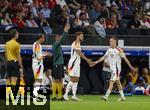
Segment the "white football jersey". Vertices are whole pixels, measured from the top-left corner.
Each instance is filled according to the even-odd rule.
[[[115,73],[115,72],[119,72],[120,74],[121,70],[121,61],[124,56],[125,58],[125,55],[122,49],[118,47],[114,48],[109,48],[106,52],[104,56],[107,57],[108,57],[108,59],[111,71]]]
[[[40,44],[36,42],[33,44],[33,54],[32,58],[33,56],[33,61],[32,62],[34,63],[43,64],[43,60],[39,60],[37,59],[43,55],[42,52],[42,48],[41,44]]]
[[[69,65],[72,66],[77,65],[75,66],[79,66],[81,61],[81,59],[79,55],[76,50],[81,50],[81,46],[80,43],[79,43],[75,41],[74,41],[71,46],[71,56],[69,61]]]

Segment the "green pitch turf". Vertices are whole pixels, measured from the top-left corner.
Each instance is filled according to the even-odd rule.
[[[109,97],[109,101],[105,101],[101,100],[99,95],[83,95],[85,96],[80,96],[78,97],[82,99],[82,101],[78,101],[78,102],[70,100],[71,101],[66,101],[62,102],[58,101],[52,101],[50,105],[51,110],[150,110],[150,97],[146,96],[126,96],[127,100],[123,102],[118,102],[117,100],[119,96],[117,95],[112,95]]]

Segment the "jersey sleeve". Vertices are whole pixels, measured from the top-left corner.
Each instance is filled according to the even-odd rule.
[[[36,42],[33,47],[33,52],[35,57],[38,58],[40,57],[40,47]]]
[[[21,52],[20,48],[20,44],[18,44],[16,48],[16,53],[17,55],[20,54],[20,50]]]
[[[108,57],[109,53],[110,50],[108,49],[104,55],[104,57]]]
[[[125,57],[125,53],[124,53],[123,49],[119,48],[117,48],[119,52],[119,54],[122,58]]]
[[[81,50],[81,48],[77,43],[73,43],[72,46],[75,50]]]

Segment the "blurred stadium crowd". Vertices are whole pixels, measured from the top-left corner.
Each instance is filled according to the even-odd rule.
[[[16,28],[20,29],[26,27],[36,27],[43,28],[45,32],[51,34],[54,27],[55,28],[64,27],[68,19],[72,27],[71,31],[73,34],[75,30],[81,30],[88,34],[94,35],[98,34],[102,36],[103,37],[105,37],[106,33],[105,34],[105,29],[119,29],[117,28],[145,29],[150,28],[150,4],[149,0],[0,0],[0,29],[8,30],[12,28]]]

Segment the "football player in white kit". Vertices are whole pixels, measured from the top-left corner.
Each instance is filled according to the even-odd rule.
[[[89,65],[93,65],[94,62],[93,62],[85,56],[84,55],[81,51],[81,46],[80,44],[83,40],[84,36],[82,32],[77,32],[76,35],[76,40],[72,43],[71,48],[71,55],[68,65],[68,73],[70,76],[70,80],[66,88],[66,90],[64,96],[63,96],[65,100],[69,100],[68,95],[69,92],[72,88],[72,95],[73,93],[72,99],[78,101],[81,99],[77,98],[76,94],[78,82],[79,82],[80,72],[80,66],[81,58],[85,60]]]
[[[121,59],[123,58],[124,60],[132,71],[134,71],[134,67],[132,67],[132,66],[127,58],[124,53],[122,49],[118,47],[117,48],[117,43],[118,39],[115,37],[111,37],[113,38],[110,38],[109,42],[110,44],[110,48],[106,51],[105,55],[95,62],[95,64],[96,64],[103,61],[107,56],[108,59],[111,72],[111,76],[110,80],[109,87],[105,95],[101,97],[102,99],[106,101],[108,100],[108,96],[109,96],[113,88],[113,84],[116,82],[119,92],[121,97],[117,100],[120,101],[124,101],[126,98],[125,99],[122,87],[120,80],[121,64]]]
[[[44,35],[40,34],[37,41],[33,44],[33,54],[32,58],[33,56],[32,63],[32,67],[34,75],[35,82],[34,83],[34,88],[33,93],[34,97],[33,95],[33,100],[37,100],[38,98],[37,99],[39,89],[40,89],[41,84],[42,86],[43,71],[44,71],[43,60],[46,56],[51,56],[51,54],[47,52],[43,52],[41,44],[44,43],[45,39]]]

